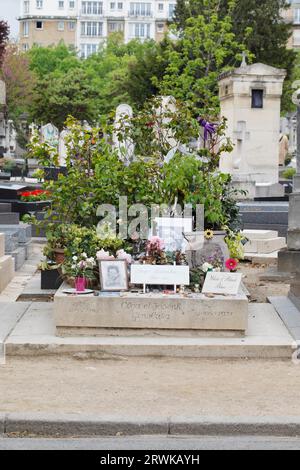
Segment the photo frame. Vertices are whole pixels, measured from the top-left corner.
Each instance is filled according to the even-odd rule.
[[[99,262],[100,282],[102,291],[113,292],[127,291],[129,287],[127,264],[126,260],[104,260]]]

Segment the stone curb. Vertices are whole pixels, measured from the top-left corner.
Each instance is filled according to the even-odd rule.
[[[25,413],[1,413],[0,418],[0,435],[5,436],[11,434],[30,435],[48,437],[74,437],[140,435],[200,435],[204,436],[215,435],[221,436],[236,435],[267,436],[276,436],[295,437],[300,436],[300,418],[283,417],[249,418],[208,417],[180,418],[167,418],[163,420],[147,419],[118,418],[110,416],[97,417],[88,415],[76,414],[61,414]]]

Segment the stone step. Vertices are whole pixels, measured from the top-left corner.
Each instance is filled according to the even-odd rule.
[[[256,230],[246,229],[242,231],[242,233],[243,235],[250,240],[257,240],[268,239],[277,238],[278,236],[278,232],[273,230]]]
[[[283,237],[276,237],[278,238],[262,239],[256,239],[258,240],[253,239],[248,241],[244,246],[244,252],[249,253],[268,254],[286,247],[286,239]]]
[[[18,225],[20,220],[20,217],[18,213],[14,213],[13,212],[9,213],[0,213],[0,225]]]
[[[291,359],[293,351],[292,346],[293,340],[272,306],[268,304],[249,304],[249,325],[245,338],[224,338],[216,336],[206,337],[173,337],[169,335],[152,335],[148,332],[135,336],[71,337],[63,338],[55,336],[55,328],[53,316],[53,303],[45,302],[34,302],[18,323],[6,342],[7,356],[49,356],[66,354],[70,356],[104,358],[118,358],[134,356],[139,357],[166,357],[215,358],[219,359],[223,358]]]
[[[14,261],[12,257],[7,255],[0,258],[0,292],[2,292],[13,278],[15,273],[14,265]]]
[[[0,203],[0,213],[10,213],[12,210],[12,204],[10,203]]]

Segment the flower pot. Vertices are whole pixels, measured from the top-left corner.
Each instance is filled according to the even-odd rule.
[[[64,249],[59,248],[55,248],[57,249],[54,249],[54,253],[55,261],[56,264],[62,264],[64,262],[65,258],[65,254]]]
[[[79,277],[75,279],[75,286],[76,292],[84,292],[86,288],[86,279],[83,277]]]
[[[41,270],[41,288],[42,290],[46,289],[47,290],[58,289],[61,285],[63,281],[61,274],[58,269],[49,269],[45,270]]]

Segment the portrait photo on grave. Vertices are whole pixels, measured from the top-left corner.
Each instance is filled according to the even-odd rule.
[[[124,260],[107,260],[103,261],[99,261],[100,275],[101,291],[124,291],[128,290],[129,286],[128,281],[128,277],[127,262]]]

